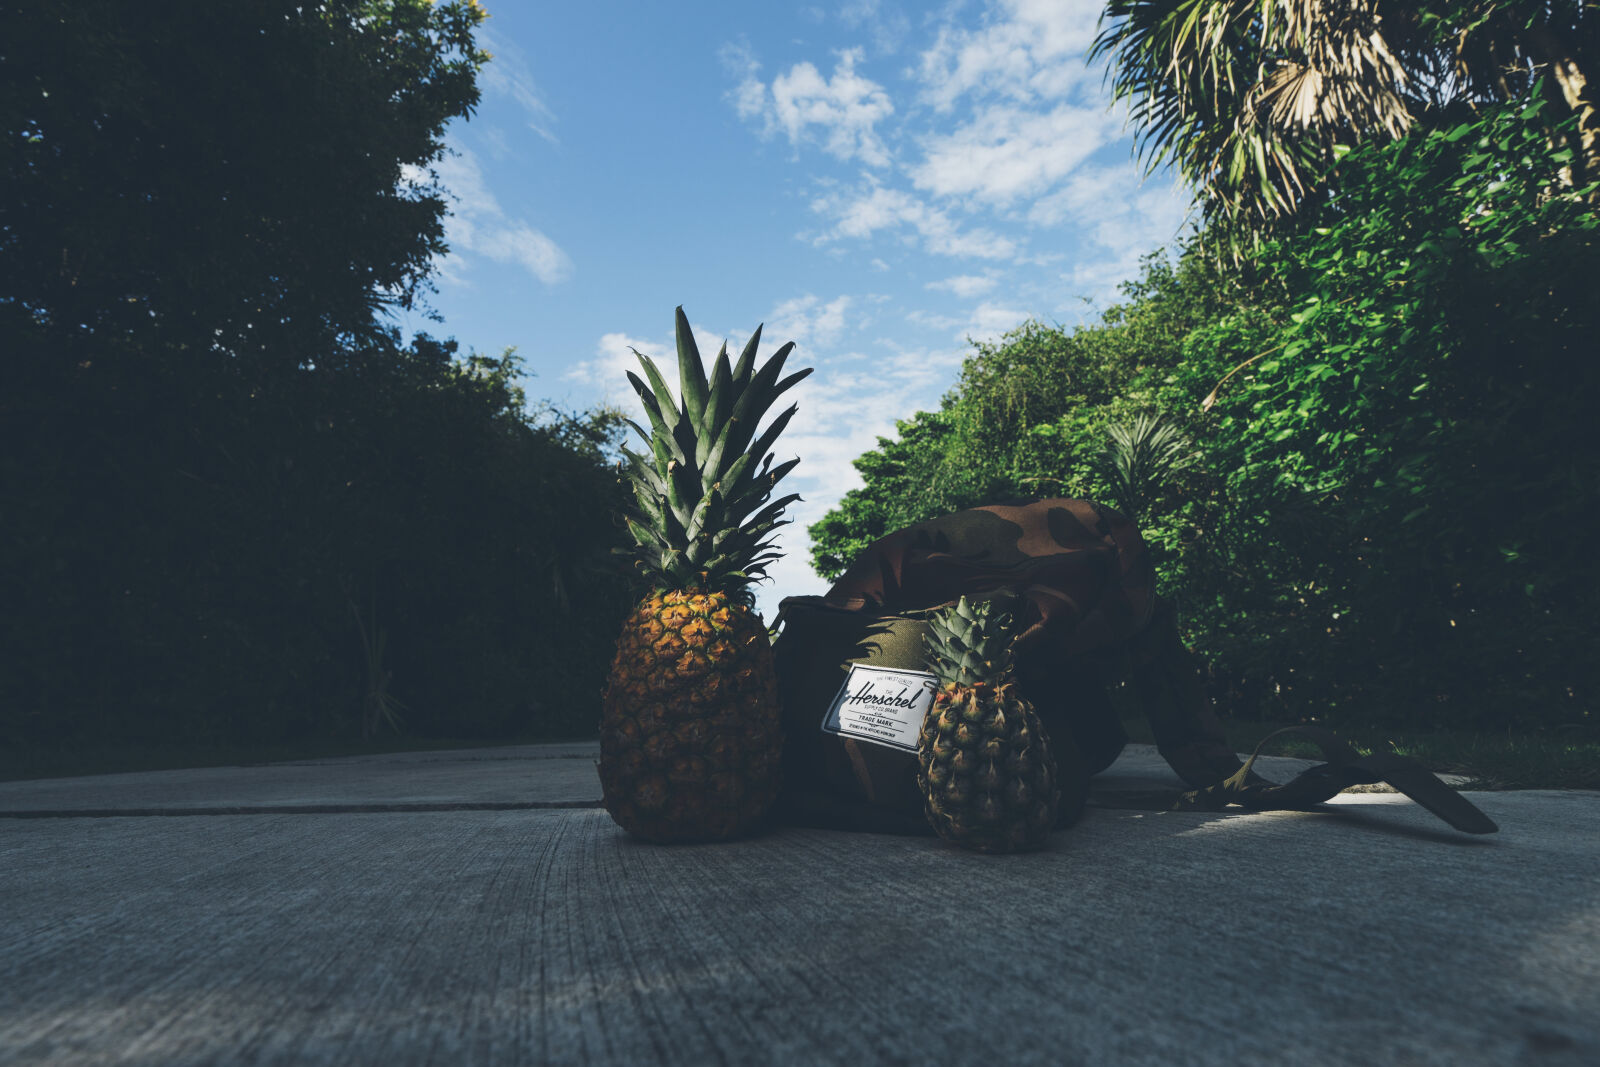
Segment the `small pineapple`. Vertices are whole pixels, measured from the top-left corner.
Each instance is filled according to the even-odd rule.
[[[921,728],[918,745],[918,781],[924,797],[926,817],[941,838],[981,852],[998,853],[1033,850],[1043,846],[1056,821],[1059,799],[1057,768],[1035,709],[1018,693],[1012,676],[1010,616],[996,614],[991,603],[970,604],[964,597],[954,606],[933,614],[926,641],[929,666],[940,686]]]
[[[782,734],[773,659],[766,628],[754,610],[750,586],[776,556],[769,536],[779,525],[782,511],[797,495],[770,500],[774,486],[799,460],[773,465],[768,450],[796,411],[793,405],[777,416],[754,442],[756,427],[775,399],[811,372],[809,368],[778,379],[793,344],[786,344],[757,370],[759,326],[732,368],[724,344],[708,377],[682,307],[676,313],[681,403],[675,399],[652,360],[635,352],[650,383],[628,374],[650,417],[650,433],[629,422],[650,446],[644,456],[623,448],[637,507],[626,513],[637,565],[651,588],[624,624],[602,702],[600,772],[605,807],[620,826],[642,839],[664,843],[728,839],[750,829],[767,814],[779,786]]]

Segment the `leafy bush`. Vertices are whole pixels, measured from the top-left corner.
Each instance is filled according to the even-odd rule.
[[[282,379],[274,390],[251,389],[222,368],[199,366],[182,376],[70,377],[11,392],[37,418],[13,421],[0,467],[0,494],[10,516],[0,574],[8,610],[1,616],[0,727],[9,743],[93,746],[135,741],[249,744],[359,735],[364,703],[382,676],[370,673],[362,633],[383,639],[382,669],[408,735],[453,737],[568,736],[590,730],[608,649],[623,611],[624,587],[607,554],[619,535],[609,511],[621,498],[605,457],[607,419],[533,422],[524,415],[515,358],[452,360],[454,346],[420,338],[407,348]]]
[[[1213,469],[1226,472],[1227,496],[1304,529],[1289,538],[1260,528],[1250,543],[1271,557],[1273,542],[1287,540],[1299,550],[1298,580],[1280,587],[1324,624],[1300,667],[1308,710],[1332,695],[1423,724],[1521,726],[1578,719],[1595,692],[1590,656],[1574,655],[1593,612],[1597,573],[1582,545],[1598,531],[1599,452],[1584,425],[1595,398],[1593,283],[1600,274],[1600,225],[1584,190],[1555,191],[1551,180],[1571,153],[1532,121],[1542,104],[1506,104],[1473,121],[1387,146],[1358,148],[1341,162],[1341,191],[1305,234],[1282,242],[1259,262],[1274,328],[1268,335],[1223,324],[1192,339],[1173,401],[1195,397],[1247,353],[1262,355],[1219,393],[1209,451]]]
[[[1212,661],[1216,690],[1236,713],[1425,727],[1526,728],[1592,722],[1600,668],[1591,654],[1600,580],[1589,545],[1600,535],[1600,450],[1588,425],[1597,395],[1594,281],[1600,274],[1595,188],[1562,188],[1558,176],[1571,159],[1571,129],[1541,122],[1538,90],[1526,100],[1485,109],[1474,121],[1348,152],[1339,163],[1338,190],[1297,235],[1278,240],[1244,268],[1220,268],[1202,254],[1203,233],[1173,267],[1157,257],[1100,323],[1068,333],[1032,323],[973,354],[939,412],[901,423],[901,437],[857,461],[868,484],[812,529],[816,569],[831,578],[869,541],[906,522],[1011,496],[1077,495],[1116,503],[1127,489],[1101,459],[1114,429],[1157,414],[1198,453],[1141,494],[1142,522],[1167,594],[1178,600],[1192,643]]]
[[[74,0],[8,11],[0,126],[11,149],[0,162],[0,741],[7,746],[248,745],[356,735],[395,724],[414,736],[569,735],[591,731],[606,658],[623,610],[624,587],[606,552],[621,534],[609,515],[620,494],[607,462],[615,416],[529,418],[513,358],[458,357],[455,344],[419,336],[406,345],[378,314],[387,306],[417,307],[443,244],[444,193],[427,171],[443,151],[446,124],[473,111],[484,53],[473,38],[486,13],[469,0],[249,0],[146,5]]]

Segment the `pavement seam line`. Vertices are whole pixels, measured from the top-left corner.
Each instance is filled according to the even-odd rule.
[[[353,804],[250,805],[182,808],[25,809],[0,812],[0,818],[11,819],[218,816],[293,814],[352,814],[418,812],[534,810],[559,809],[596,809],[603,804],[597,799],[576,801]]]

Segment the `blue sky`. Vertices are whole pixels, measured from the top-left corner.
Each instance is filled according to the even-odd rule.
[[[789,339],[798,343],[788,366],[817,368],[791,395],[801,409],[775,451],[802,461],[782,488],[803,494],[780,541],[787,554],[758,596],[768,618],[782,596],[826,591],[809,569],[806,528],[860,481],[850,462],[916,410],[935,408],[977,340],[992,340],[1030,318],[1072,326],[1110,301],[1144,254],[1173,241],[1185,225],[1188,199],[1168,176],[1145,179],[1099,70],[1085,63],[1101,5],[1077,0],[978,0],[919,6],[864,0],[798,6],[718,2],[539,4],[490,1],[482,42],[496,56],[479,77],[484,99],[472,121],[454,124],[438,173],[455,199],[432,303],[444,322],[402,321],[489,355],[515,345],[529,372],[528,396],[578,410],[606,401],[638,411],[624,372],[637,366],[629,346],[656,357],[672,352],[673,307],[683,304],[707,357],[724,338],[737,348],[763,322],[762,356]]]

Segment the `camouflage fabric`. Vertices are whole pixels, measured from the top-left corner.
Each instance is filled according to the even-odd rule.
[[[1063,783],[1078,782],[1070,796],[1064,783],[1063,822],[1075,818],[1087,796],[1087,778],[1113,763],[1127,739],[1106,695],[1112,663],[1132,661],[1135,693],[1152,726],[1162,755],[1190,785],[1200,788],[1227,779],[1241,767],[1202,691],[1198,666],[1179,638],[1174,611],[1155,594],[1153,565],[1137,528],[1117,511],[1083,500],[1056,498],[1029,503],[992,505],[941,517],[895,532],[868,547],[823,598],[792,598],[784,603],[785,628],[775,647],[788,738],[785,776],[792,805],[798,792],[839,795],[897,811],[921,804],[904,754],[819,733],[817,718],[841,682],[848,661],[911,667],[921,648],[870,638],[871,627],[905,629],[918,613],[967,597],[981,599],[1003,591],[1014,595],[1021,631],[1016,645],[1018,685],[1037,710],[1055,749]],[[826,803],[814,795],[805,804]]]
[[[1028,604],[1027,628],[1018,636],[1019,651],[1037,643],[1060,655],[1075,656],[1126,639],[1149,621],[1155,601],[1154,571],[1143,541],[1133,524],[1115,511],[1083,500],[1050,499],[1022,505],[993,505],[944,516],[897,531],[871,545],[825,595],[826,602],[853,611],[902,612],[953,603],[962,596],[979,600],[1003,588],[1015,591]]]

